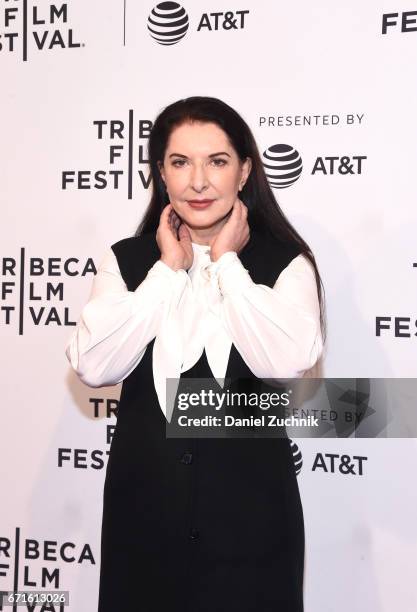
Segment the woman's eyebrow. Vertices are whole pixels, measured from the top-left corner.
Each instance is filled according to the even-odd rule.
[[[216,153],[211,154],[207,157],[214,157],[220,155],[226,155],[229,157],[231,156],[226,152],[218,152]],[[179,153],[171,153],[169,156],[169,158],[176,156],[184,158],[186,158],[188,157],[184,155]]]

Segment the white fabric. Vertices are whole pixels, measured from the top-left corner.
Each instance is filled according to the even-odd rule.
[[[149,342],[155,337],[152,359],[154,384],[162,411],[169,421],[172,407],[167,405],[166,378],[177,379],[197,362],[205,348],[208,362],[214,376],[221,385],[225,377],[232,341],[252,372],[259,378],[286,378],[299,377],[314,365],[321,354],[323,346],[319,321],[319,308],[314,271],[309,261],[302,255],[295,257],[279,276],[273,288],[254,283],[235,251],[226,252],[215,262],[210,262],[210,247],[193,243],[194,260],[191,269],[175,271],[159,259],[150,269],[146,277],[135,291],[128,291],[119,269],[116,257],[111,249],[105,255],[94,278],[91,295],[66,346],[66,354],[72,366],[83,382],[93,387],[117,384],[126,378],[139,363]]]

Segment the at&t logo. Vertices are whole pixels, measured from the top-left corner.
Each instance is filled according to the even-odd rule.
[[[290,444],[293,457],[295,472],[297,476],[300,472],[302,468],[303,463],[302,454],[300,449],[296,443],[292,440],[290,438]]]
[[[189,26],[189,20],[185,9],[175,2],[162,2],[154,8],[148,18],[148,30],[152,38],[162,45],[171,45],[180,41],[185,35]]]
[[[285,144],[276,144],[269,147],[263,154],[265,172],[270,184],[274,188],[285,188],[290,186],[299,179],[303,168],[300,154],[292,146]]]
[[[321,470],[326,473],[336,473],[344,475],[349,475],[360,476],[364,475],[364,462],[368,460],[368,456],[351,456],[346,454],[330,453],[325,453],[317,452],[312,468],[312,471]]]
[[[286,188],[292,185],[300,178],[303,168],[303,164],[301,156],[297,150],[292,146],[287,144],[280,143],[272,145],[262,153],[262,158],[267,178],[271,187],[278,189]],[[358,175],[362,174],[364,160],[366,160],[368,156],[360,155],[343,155],[339,156],[318,156],[312,165],[310,175]]]
[[[153,8],[148,18],[147,26],[150,36],[158,43],[165,46],[169,46],[177,43],[184,38],[189,28],[189,18],[187,12],[180,4],[170,1],[160,3]],[[234,11],[220,11],[203,13],[200,18],[196,30],[197,32],[204,31],[213,31],[224,30],[228,31],[245,29],[245,17],[249,14],[249,10],[236,10]]]

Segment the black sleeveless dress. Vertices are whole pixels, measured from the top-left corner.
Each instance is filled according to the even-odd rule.
[[[104,489],[101,546],[99,612],[303,612],[304,527],[302,508],[289,438],[166,438],[166,421],[158,402],[152,376],[152,340],[138,365],[123,382],[115,431],[110,450]],[[279,274],[298,253],[295,249],[252,230],[250,240],[239,256],[254,282],[273,286]],[[134,290],[160,255],[154,233],[121,241],[112,246],[128,290]],[[257,381],[232,343],[226,375],[238,389],[241,379]],[[197,363],[180,377],[214,378],[204,351]]]

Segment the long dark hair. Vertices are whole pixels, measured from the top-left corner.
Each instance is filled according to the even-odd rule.
[[[148,157],[150,165],[152,192],[151,199],[143,218],[135,233],[136,236],[157,230],[162,210],[169,202],[169,197],[158,166],[158,161],[163,161],[169,137],[173,129],[189,121],[194,121],[217,124],[226,134],[242,163],[250,156],[252,162],[251,171],[239,196],[248,209],[248,226],[263,233],[269,233],[282,242],[296,245],[304,256],[308,259],[314,268],[320,308],[320,321],[323,340],[326,334],[324,287],[311,249],[287,219],[276,200],[267,179],[254,136],[244,119],[231,107],[219,99],[211,97],[194,96],[176,101],[165,108],[157,117],[152,127],[148,144]]]

